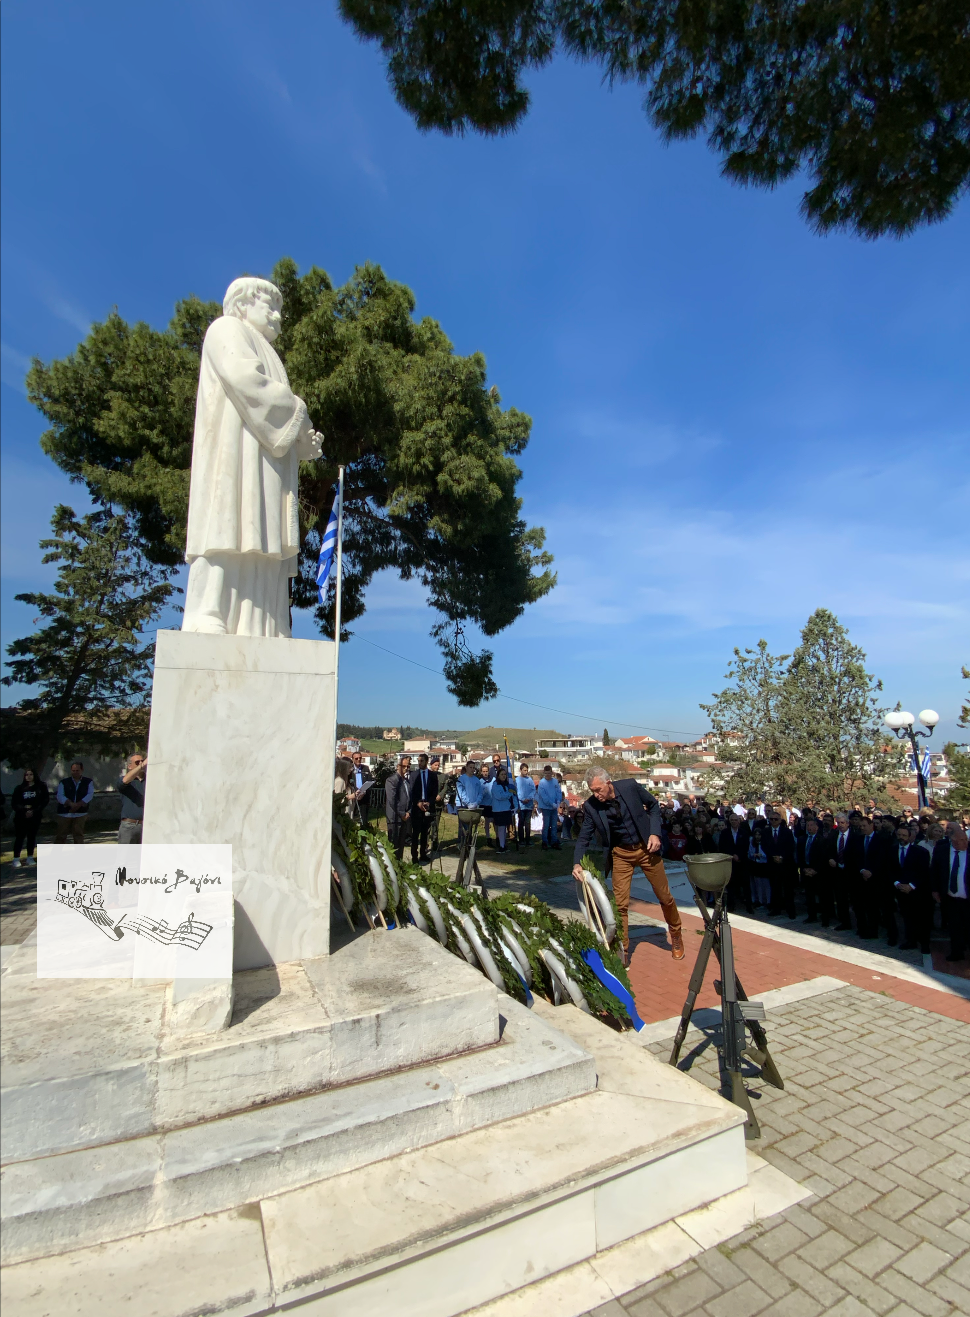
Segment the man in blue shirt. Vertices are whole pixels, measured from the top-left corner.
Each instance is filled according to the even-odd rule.
[[[519,843],[529,847],[531,838],[531,819],[536,807],[536,784],[529,771],[529,764],[523,761],[520,765],[519,775],[514,784],[517,796],[517,834]]]
[[[551,765],[546,765],[543,770],[543,775],[538,784],[536,798],[543,817],[542,848],[560,849],[558,826],[558,816],[559,806],[562,800],[562,793],[558,782],[553,775]]]
[[[464,770],[457,780],[455,802],[457,810],[481,808],[484,794],[484,784],[477,774],[475,762],[470,760],[466,764]],[[458,836],[460,844],[469,826],[459,819],[459,825]]]

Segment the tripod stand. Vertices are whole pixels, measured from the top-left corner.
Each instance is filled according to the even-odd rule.
[[[467,887],[473,886],[473,880],[484,890],[485,885],[477,862],[476,853],[478,834],[483,814],[482,810],[477,808],[469,809],[459,808],[457,813],[459,824],[459,846],[457,867],[454,881],[458,884]]]
[[[742,1054],[761,1068],[763,1078],[778,1089],[784,1089],[784,1083],[769,1053],[766,1035],[760,1022],[765,1018],[762,1003],[749,1001],[735,972],[732,931],[724,904],[726,881],[718,893],[714,909],[711,913],[695,887],[694,899],[704,919],[705,933],[689,983],[688,992],[669,1061],[672,1066],[676,1066],[704,978],[712,950],[721,968],[721,978],[713,984],[721,999],[722,1023],[721,1056],[731,1084],[731,1101],[746,1112],[745,1138],[752,1139],[760,1138],[760,1128],[741,1076]],[[751,1031],[753,1046],[746,1047],[745,1027]]]

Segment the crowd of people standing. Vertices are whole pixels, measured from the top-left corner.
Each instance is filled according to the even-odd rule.
[[[537,781],[532,775],[527,761],[520,764],[518,774],[509,772],[510,766],[498,752],[487,762],[467,760],[460,773],[441,774],[439,761],[420,754],[416,770],[409,755],[401,755],[395,770],[384,782],[386,822],[389,836],[400,859],[409,840],[413,863],[425,861],[438,807],[454,813],[468,809],[481,810],[485,845],[494,845],[499,854],[508,852],[510,840],[523,847],[532,844],[533,820],[541,820],[541,848],[560,849],[564,830],[571,826],[562,782],[547,765]],[[352,757],[353,766],[349,788],[362,821],[367,821],[368,801],[375,782],[359,753]]]
[[[883,937],[889,945],[928,953],[936,917],[950,935],[949,961],[962,961],[970,944],[970,904],[967,873],[967,820],[941,821],[931,809],[890,811],[873,806],[840,812],[778,804],[755,807],[691,798],[683,803],[668,801],[661,805],[663,854],[674,861],[696,853],[717,852],[732,855],[733,871],[727,894],[728,909],[742,908],[749,914],[796,918],[802,905],[805,923],[854,932],[868,942]]]

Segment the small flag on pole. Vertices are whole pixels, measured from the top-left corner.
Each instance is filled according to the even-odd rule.
[[[338,528],[338,501],[335,497],[330,517],[321,541],[316,578],[318,589],[319,604],[324,605],[326,587],[333,562],[337,542]]]

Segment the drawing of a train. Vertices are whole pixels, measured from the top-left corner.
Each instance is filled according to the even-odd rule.
[[[119,941],[123,936],[123,931],[120,926],[124,916],[115,925],[104,908],[104,902],[101,887],[105,875],[94,873],[90,882],[82,882],[72,879],[59,879],[57,885],[56,900],[78,911],[108,937]]]

